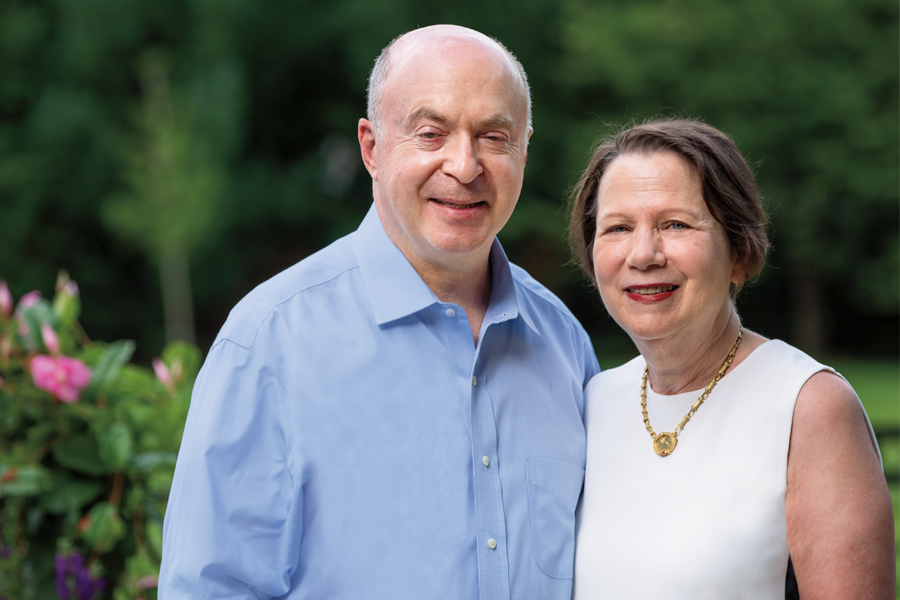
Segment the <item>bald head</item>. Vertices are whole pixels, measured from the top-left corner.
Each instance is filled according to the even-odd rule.
[[[472,29],[453,25],[435,25],[414,30],[396,38],[384,49],[376,60],[369,79],[367,94],[367,119],[377,126],[381,117],[384,88],[394,67],[397,63],[411,58],[423,52],[429,52],[443,44],[454,43],[480,47],[490,52],[496,52],[508,68],[527,106],[527,127],[530,132],[532,124],[530,89],[525,71],[521,64],[510,51],[498,41]]]

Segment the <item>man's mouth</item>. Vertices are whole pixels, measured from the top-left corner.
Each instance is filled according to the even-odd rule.
[[[675,285],[663,285],[665,286],[645,287],[640,287],[626,288],[626,292],[642,295],[653,295],[673,291],[680,286]]]
[[[434,198],[430,198],[429,200],[438,204],[449,207],[454,209],[463,210],[469,209],[485,204],[485,202],[481,201],[468,203],[454,202],[446,201]]]

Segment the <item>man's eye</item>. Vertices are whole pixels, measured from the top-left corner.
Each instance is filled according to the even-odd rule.
[[[420,134],[420,136],[426,139],[435,139],[439,137],[439,134],[435,132],[424,132]]]
[[[676,222],[672,222],[670,225],[671,228],[675,230],[682,230],[687,228],[687,227],[684,223]]]

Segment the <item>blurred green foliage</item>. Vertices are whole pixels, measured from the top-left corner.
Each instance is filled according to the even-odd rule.
[[[90,342],[79,323],[77,288],[67,287],[63,277],[53,303],[41,300],[27,307],[21,302],[15,314],[0,305],[0,597],[21,600],[56,597],[54,579],[60,577],[61,557],[74,556],[96,578],[105,577],[107,596],[116,600],[131,600],[143,596],[142,589],[155,586],[161,554],[163,518],[189,403],[192,384],[202,360],[198,348],[178,341],[165,347],[156,373],[129,363],[135,347],[133,341]],[[86,364],[92,372],[75,397],[68,397],[46,388],[66,375],[60,370],[42,378],[35,364],[49,357]]]
[[[403,0],[314,2],[310,0],[157,0],[5,0],[0,6],[0,268],[17,294],[46,284],[64,266],[78,279],[87,301],[82,321],[102,339],[136,338],[139,362],[164,343],[166,316],[176,306],[194,314],[198,343],[207,347],[233,304],[256,284],[355,228],[370,203],[370,185],[355,144],[356,121],[365,111],[365,81],[375,56],[391,38],[415,27],[445,21],[473,27],[501,40],[523,61],[533,87],[535,128],[521,201],[501,238],[511,257],[565,299],[595,338],[615,351],[627,343],[578,274],[566,264],[564,196],[585,163],[592,140],[612,126],[660,112],[700,117],[732,134],[755,165],[773,220],[774,249],[768,269],[740,302],[746,325],[814,351],[897,354],[900,322],[898,160],[898,6],[893,0],[732,0],[580,0],[460,1],[447,6]],[[166,278],[166,255],[181,254]],[[169,337],[190,337],[180,332],[169,323]],[[166,285],[187,288],[171,296]]]

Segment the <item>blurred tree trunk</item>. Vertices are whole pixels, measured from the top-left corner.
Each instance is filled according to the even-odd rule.
[[[790,277],[791,289],[793,320],[793,343],[807,353],[815,357],[821,357],[825,350],[826,324],[822,282],[812,270],[801,268]]]
[[[233,117],[231,111],[217,119],[212,118],[210,104],[205,97],[194,98],[189,91],[172,90],[163,60],[158,53],[147,52],[138,69],[143,101],[134,132],[123,145],[123,170],[124,190],[111,195],[106,204],[104,218],[116,233],[139,246],[150,261],[158,264],[164,313],[166,337],[168,341],[180,340],[195,342],[193,306],[189,263],[191,252],[208,237],[219,210],[227,176],[224,165],[227,145],[209,134],[209,129],[223,129],[218,124]],[[215,72],[207,86],[224,94],[234,91],[227,69],[223,75]]]
[[[179,340],[194,343],[194,330],[193,307],[190,280],[188,252],[183,244],[174,244],[162,250],[160,257],[160,278],[165,316],[166,338],[168,342]]]

